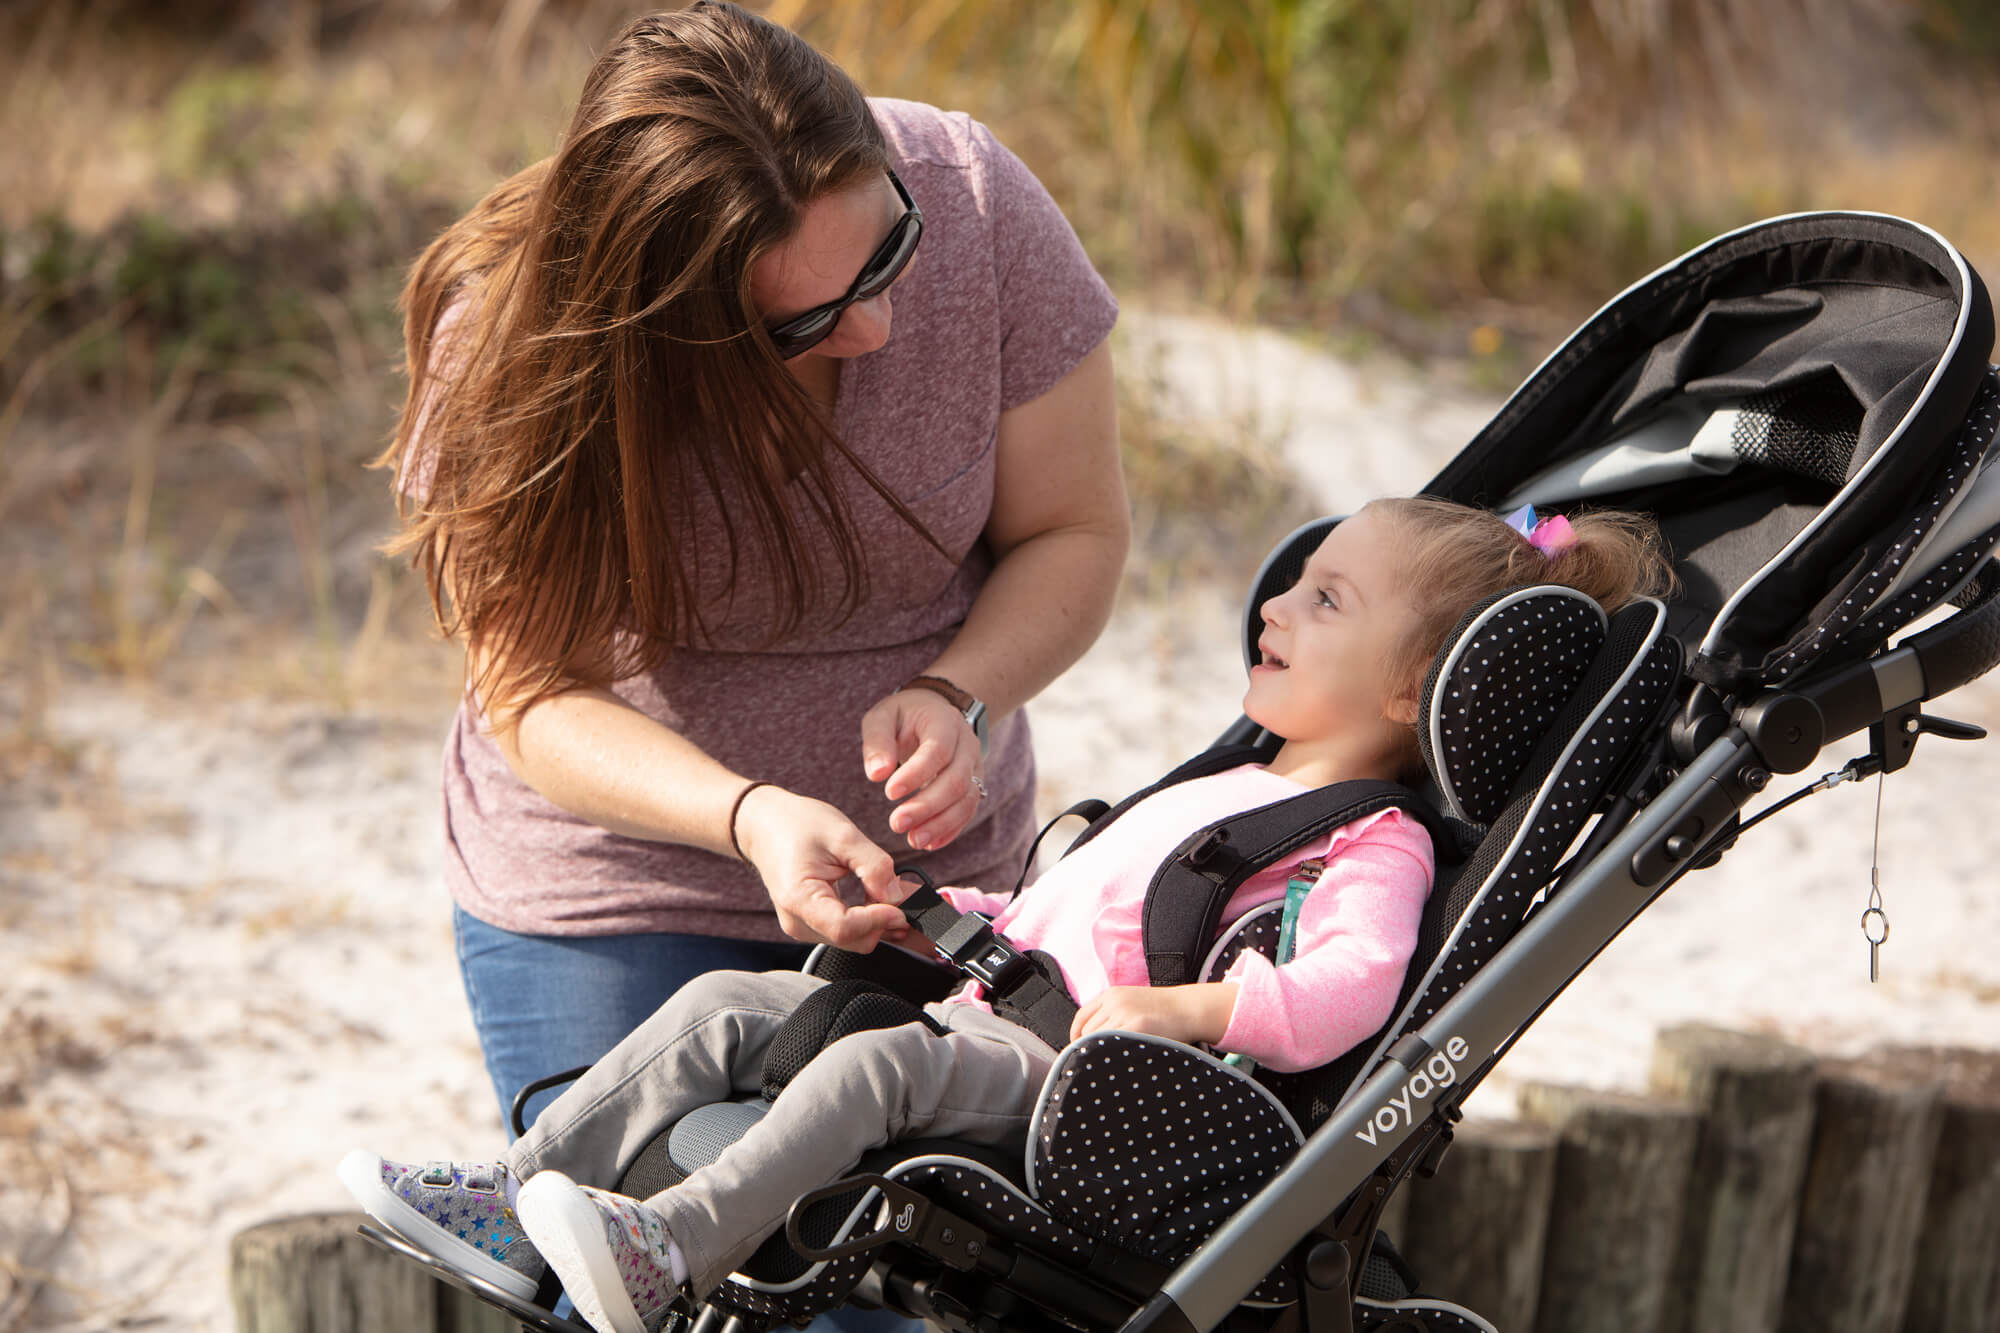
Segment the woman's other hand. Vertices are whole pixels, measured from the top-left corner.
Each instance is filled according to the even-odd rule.
[[[745,859],[759,871],[786,935],[801,941],[826,943],[855,952],[869,952],[886,934],[905,927],[899,903],[909,890],[895,877],[892,859],[865,836],[848,818],[830,804],[769,785],[750,790],[736,811],[735,835]],[[858,906],[844,902],[834,887],[851,873],[861,882],[868,901]]]
[[[963,714],[941,695],[927,689],[904,689],[876,703],[862,718],[864,772],[870,781],[882,784],[886,799],[898,803],[889,818],[892,831],[904,835],[913,849],[927,851],[947,845],[971,822],[982,793],[975,784],[981,758],[979,741]]]

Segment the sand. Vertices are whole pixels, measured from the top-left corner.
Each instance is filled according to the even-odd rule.
[[[347,1206],[330,1168],[353,1145],[409,1157],[489,1157],[502,1139],[454,965],[440,865],[437,769],[443,714],[164,695],[138,686],[70,682],[51,701],[42,738],[14,760],[0,816],[0,1329],[231,1328],[226,1281],[228,1237],[272,1215]],[[1472,1103],[1474,1113],[1505,1113],[1514,1087],[1530,1077],[1637,1088],[1659,1026],[1692,1019],[1774,1031],[1836,1053],[1891,1039],[2000,1047],[2000,906],[1990,794],[2000,782],[2000,745],[1928,741],[1884,790],[1880,831],[1882,890],[1894,929],[1872,986],[1858,920],[1868,895],[1875,785],[1841,786],[1768,823],[1712,871],[1690,878],[1639,919],[1550,1010]],[[1387,363],[1346,364],[1272,333],[1245,334],[1193,320],[1128,318],[1126,361],[1161,368],[1183,414],[1250,428],[1287,455],[1329,511],[1420,484],[1497,406]],[[1046,810],[1091,793],[1115,798],[1202,746],[1233,717],[1242,684],[1239,589],[1183,585],[1168,601],[1126,601],[1100,643],[1034,707]],[[2000,685],[1966,688],[1942,711],[2000,726]],[[8,1305],[39,1286],[32,1311]],[[1850,745],[1804,776],[1837,767]]]

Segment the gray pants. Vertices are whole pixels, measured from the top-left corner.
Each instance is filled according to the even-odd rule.
[[[951,1031],[941,1038],[919,1023],[856,1033],[833,1043],[801,1070],[761,1122],[690,1179],[645,1201],[663,1217],[689,1264],[691,1289],[705,1295],[739,1266],[782,1223],[795,1198],[848,1172],[865,1152],[901,1138],[936,1136],[991,1143],[1023,1135],[1055,1052],[1032,1033],[969,1004],[931,1004],[925,1011]],[[765,1050],[787,1016],[824,981],[795,972],[715,972],[689,983],[549,1106],[508,1152],[506,1162],[521,1178],[551,1167],[586,1185],[612,1189],[648,1143],[692,1109],[759,1089]]]

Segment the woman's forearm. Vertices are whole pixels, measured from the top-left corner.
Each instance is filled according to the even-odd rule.
[[[759,786],[742,801],[749,783],[675,731],[647,717],[606,691],[577,690],[534,704],[496,737],[515,774],[559,807],[608,830],[636,838],[685,844],[749,862],[761,878],[782,929],[793,938],[865,952],[905,921],[895,904],[908,891],[898,886],[890,859],[833,806],[774,786]],[[862,882],[867,902],[845,903],[833,887],[851,874]]]
[[[1121,525],[1112,530],[1084,528],[1050,530],[1020,543],[998,561],[955,638],[928,671],[953,681],[982,699],[995,716],[1015,710],[1032,698],[1089,650],[1109,619],[1127,550],[1130,532]]]
[[[514,773],[555,805],[606,830],[635,838],[686,844],[732,856],[728,815],[746,781],[680,734],[645,715],[606,690],[578,690],[545,699],[523,712],[510,727],[496,731],[496,740]]]
[[[984,535],[997,560],[956,638],[929,669],[981,698],[995,715],[1019,708],[1084,654],[1108,622],[1131,539],[1131,522],[1118,447],[1113,367],[1109,345],[1099,345],[1043,396],[1006,412],[1000,422],[992,508]]]

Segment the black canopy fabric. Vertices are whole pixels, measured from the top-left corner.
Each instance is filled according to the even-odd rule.
[[[1917,224],[1876,214],[1819,213],[1775,219],[1723,236],[1640,281],[1603,308],[1546,361],[1424,492],[1493,508],[1548,465],[1585,454],[1665,411],[1730,404],[1766,414],[1757,441],[1737,451],[1749,464],[1726,475],[1645,486],[1589,502],[1654,512],[1674,549],[1685,584],[1674,628],[1697,650],[1694,673],[1729,690],[1766,682],[1773,665],[1813,636],[1816,617],[1839,605],[1896,541],[1902,525],[1951,471],[1962,426],[1984,379],[1995,336],[1991,303],[1980,279],[1944,239]]]

